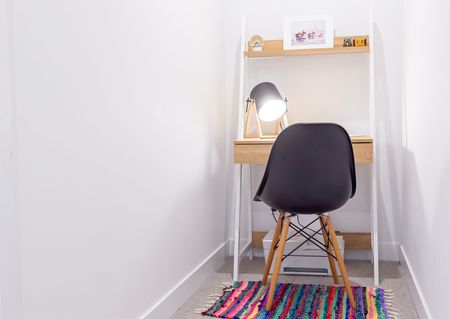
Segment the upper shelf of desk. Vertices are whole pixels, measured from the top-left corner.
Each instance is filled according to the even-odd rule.
[[[308,55],[338,54],[361,53],[367,53],[371,51],[369,46],[358,46],[344,47],[343,44],[344,36],[335,37],[334,44],[333,48],[308,49],[298,50],[283,50],[283,40],[265,40],[263,46],[262,51],[253,51],[249,43],[247,45],[247,50],[245,54],[248,58],[271,57],[297,56]],[[365,38],[369,40],[369,35],[362,35],[360,36],[345,36],[355,39],[361,39]]]

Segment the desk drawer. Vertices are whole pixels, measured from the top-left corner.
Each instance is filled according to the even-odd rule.
[[[369,164],[373,162],[373,143],[352,143],[355,160],[356,163],[365,164]]]
[[[266,144],[234,144],[234,162],[242,164],[266,164],[273,144],[268,143]],[[368,143],[353,143],[353,149],[356,163],[367,164],[373,162],[373,143],[366,142]]]
[[[266,164],[273,144],[234,144],[234,163],[251,164]]]

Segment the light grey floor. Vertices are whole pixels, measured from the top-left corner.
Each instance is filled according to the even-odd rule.
[[[400,315],[399,318],[406,319],[418,319],[408,291],[406,270],[398,262],[380,262],[380,287],[387,289],[392,289],[395,295],[394,303],[394,307],[399,310]],[[207,318],[195,313],[195,310],[201,307],[210,294],[220,293],[219,286],[224,282],[231,282],[232,262],[232,258],[228,258],[226,262],[217,272],[210,276],[180,309],[179,309],[171,319],[188,319]],[[352,285],[373,286],[372,271],[372,264],[367,261],[346,261],[347,268]],[[264,268],[264,262],[263,258],[254,258],[252,262],[245,258],[240,265],[241,280],[261,280],[262,275]],[[279,282],[311,283],[316,284],[332,284],[332,279],[328,277],[300,276],[280,276]]]

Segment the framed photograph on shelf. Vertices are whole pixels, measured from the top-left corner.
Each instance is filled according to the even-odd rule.
[[[284,29],[283,46],[284,50],[316,49],[317,48],[330,48],[334,47],[334,32],[333,19],[332,15],[323,15],[319,16],[302,17],[290,18],[284,18]]]

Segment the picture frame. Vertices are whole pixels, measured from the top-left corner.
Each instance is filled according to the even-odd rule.
[[[334,32],[333,15],[320,15],[316,16],[300,17],[284,18],[284,27],[283,46],[284,50],[298,50],[307,49],[330,48],[334,48]]]

